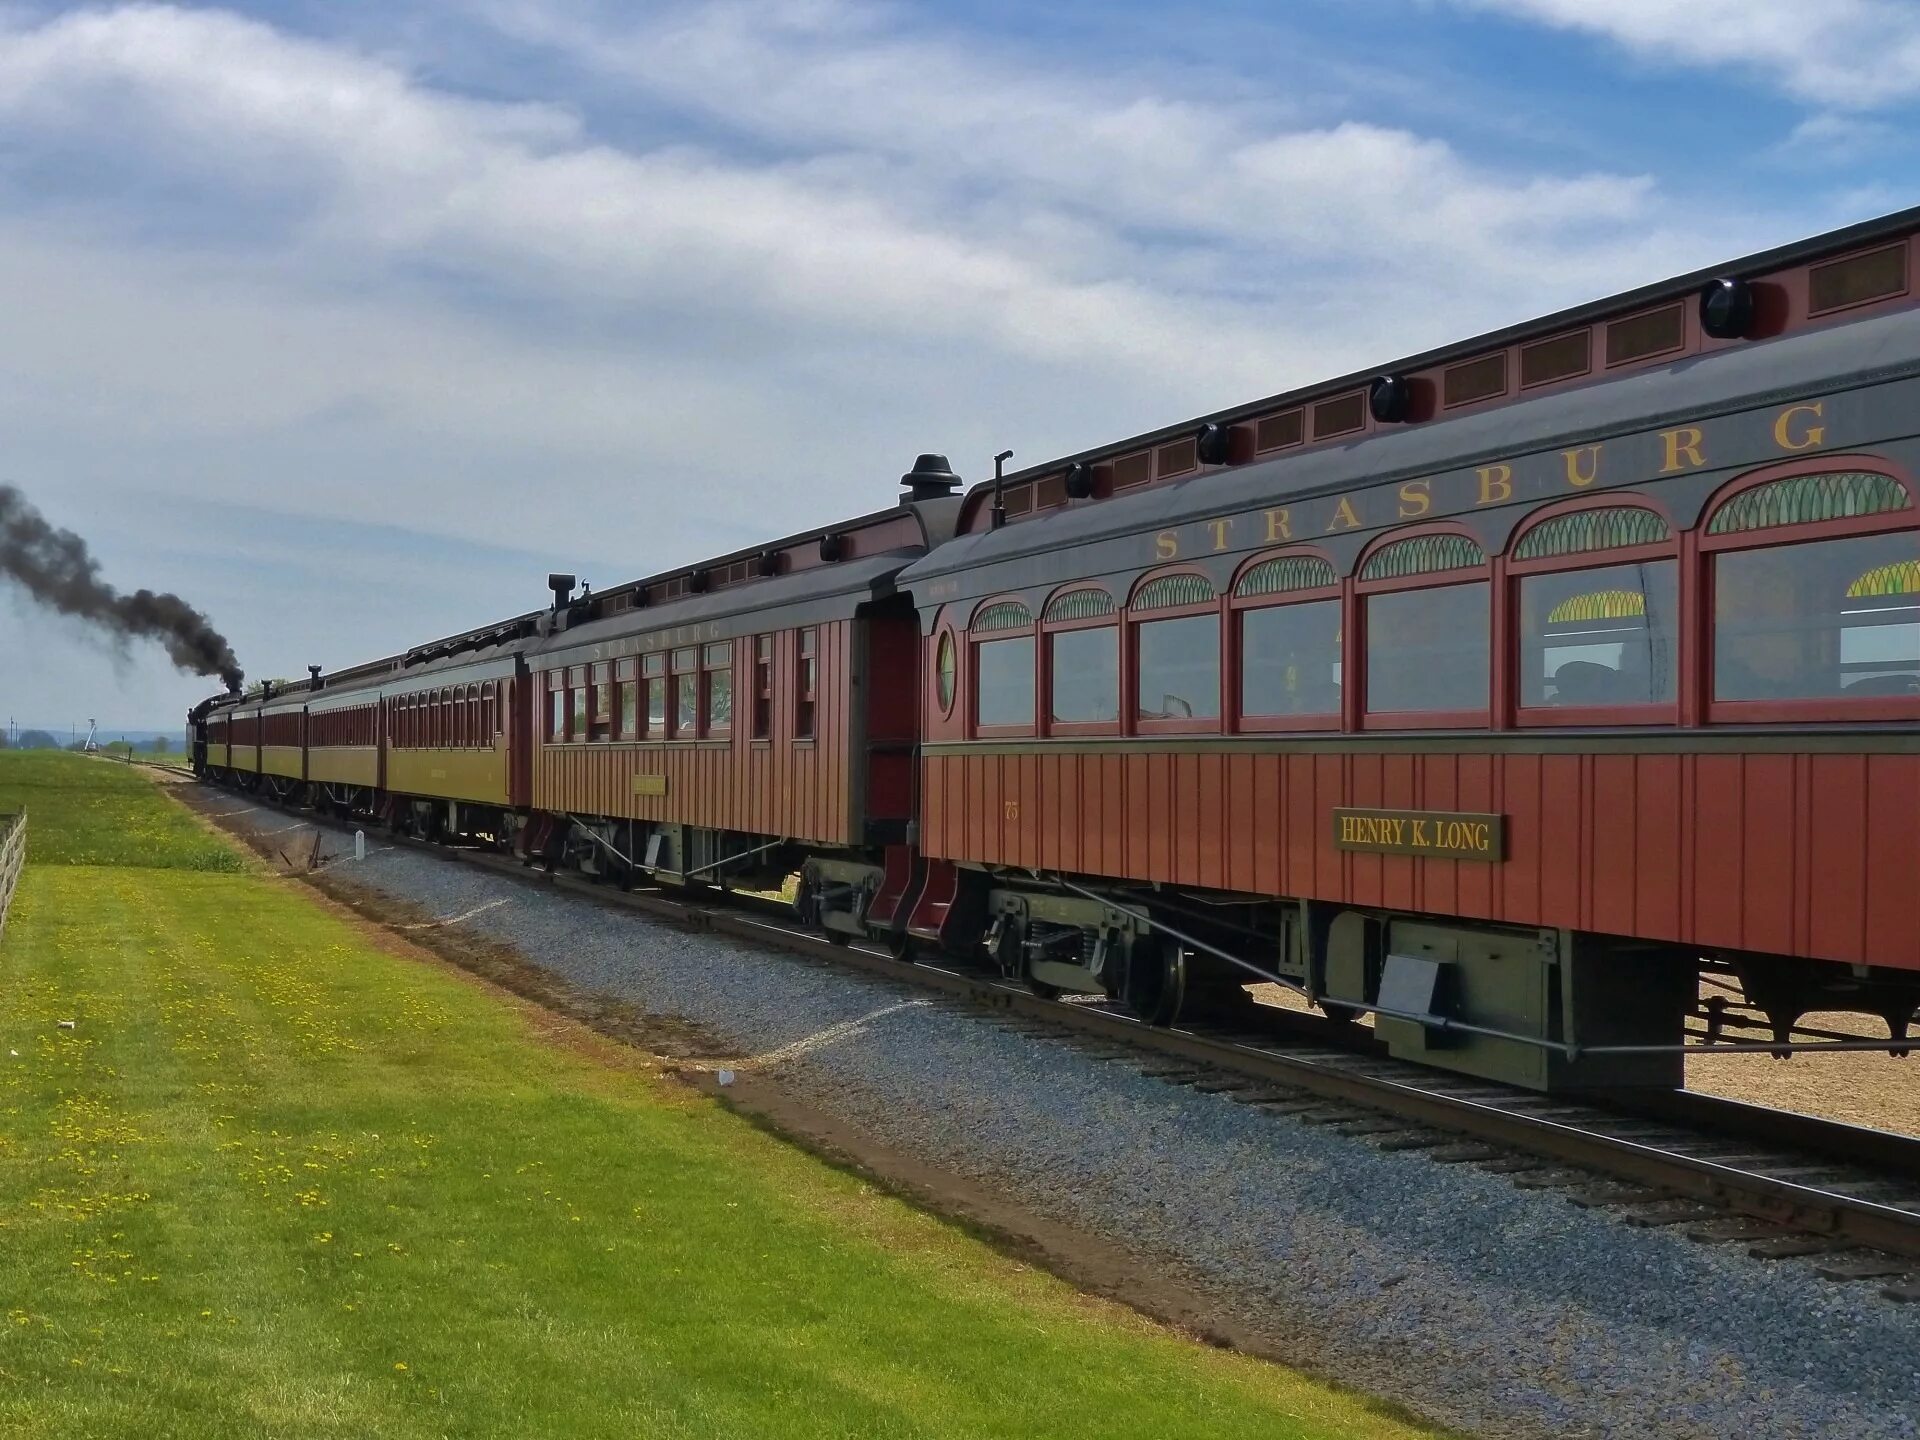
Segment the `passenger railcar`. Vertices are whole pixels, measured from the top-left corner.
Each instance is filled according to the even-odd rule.
[[[1197,1003],[1244,1006],[1259,980],[1292,985],[1333,1016],[1368,1017],[1394,1053],[1544,1088],[1680,1084],[1687,1040],[1829,1044],[1806,1014],[1845,1009],[1883,1018],[1897,1049],[1920,1002],[1920,320],[1913,296],[1918,210],[1022,472],[954,499],[945,462],[923,456],[895,509],[589,597],[560,584],[552,609],[285,692],[196,710],[195,757],[203,771],[436,833],[473,835],[620,881],[767,886],[797,874],[799,912],[829,933],[982,958],[1042,990],[1111,995],[1160,1022]],[[271,723],[299,708],[305,728],[299,781]]]

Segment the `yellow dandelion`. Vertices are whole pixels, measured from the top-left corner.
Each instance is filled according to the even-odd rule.
[[[396,1362],[393,1369],[397,1372],[406,1372],[410,1369],[406,1362]]]

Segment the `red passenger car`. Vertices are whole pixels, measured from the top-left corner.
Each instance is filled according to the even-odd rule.
[[[1164,1017],[1188,985],[1293,982],[1335,1012],[1372,1010],[1396,1052],[1533,1084],[1679,1083],[1683,1026],[1695,1013],[1702,969],[1733,981],[1781,1039],[1808,1010],[1864,1009],[1903,1034],[1920,996],[1920,424],[1920,320],[1911,303],[1912,215],[1241,410],[1015,477],[1003,493],[973,492],[956,540],[907,571],[927,633],[920,845],[933,870],[920,933],[965,948],[982,939],[1005,968],[1044,986],[1121,994]]]

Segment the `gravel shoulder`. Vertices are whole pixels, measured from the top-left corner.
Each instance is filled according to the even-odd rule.
[[[420,939],[456,959],[511,956],[603,1010],[616,1032],[708,1073],[723,1059],[742,1072],[737,1100],[780,1126],[849,1156],[1055,1261],[1067,1274],[1220,1338],[1298,1364],[1477,1435],[1671,1437],[1920,1437],[1920,1306],[1896,1307],[1867,1287],[1820,1281],[1804,1261],[1762,1262],[1664,1230],[1637,1230],[1470,1167],[1441,1165],[1139,1075],[1132,1067],[1004,1028],[910,989],[702,934],[410,849],[386,849],[370,834],[368,859],[326,868],[326,884],[372,911],[403,904]],[[312,845],[285,813],[182,787],[183,798],[235,832]],[[328,831],[327,855],[351,847]]]

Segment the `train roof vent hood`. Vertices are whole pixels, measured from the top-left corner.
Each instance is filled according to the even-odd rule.
[[[901,477],[901,482],[908,492],[902,499],[917,501],[933,499],[951,495],[960,484],[960,478],[953,471],[946,456],[928,453],[918,456],[912,469]]]

